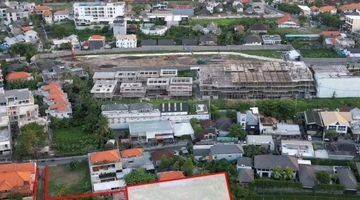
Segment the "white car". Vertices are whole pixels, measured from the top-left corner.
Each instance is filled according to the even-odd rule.
[[[307,138],[308,141],[312,141],[312,139],[311,135],[308,135]]]

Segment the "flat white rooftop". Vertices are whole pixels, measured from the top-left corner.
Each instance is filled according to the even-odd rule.
[[[97,80],[94,85],[91,91],[92,94],[98,93],[96,94],[103,93],[114,93],[114,91],[117,85],[117,80]]]
[[[194,177],[169,181],[160,182],[141,185],[135,186],[128,186],[127,188],[128,200],[186,200],[190,199],[199,200],[230,200],[230,194],[225,173],[217,174]]]

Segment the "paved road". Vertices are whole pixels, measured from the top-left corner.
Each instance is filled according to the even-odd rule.
[[[143,53],[149,53],[170,52],[205,52],[209,51],[214,52],[235,52],[251,50],[272,50],[276,51],[293,49],[292,45],[265,45],[257,46],[239,45],[217,46],[189,46],[177,45],[175,46],[146,46],[134,48],[122,49],[118,48],[97,50],[89,51],[77,51],[76,54],[77,56],[92,55],[115,54]],[[51,59],[61,57],[68,57],[72,56],[71,51],[59,51],[55,52],[42,54],[39,54],[35,57],[39,59],[46,58]]]
[[[82,155],[80,156],[62,157],[57,158],[53,158],[41,159],[35,160],[40,168],[42,168],[46,166],[46,165],[51,166],[61,165],[64,164],[68,164],[73,161],[81,161],[86,159],[89,157],[86,155]]]
[[[343,65],[349,63],[347,62],[352,62],[356,61],[360,62],[360,58],[355,59],[353,58],[304,58],[303,60],[306,64],[311,65],[321,65],[325,66],[328,65]]]

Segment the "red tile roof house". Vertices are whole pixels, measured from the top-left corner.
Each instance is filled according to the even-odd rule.
[[[319,10],[320,13],[325,13],[336,14],[337,12],[337,11],[336,7],[332,6],[322,6],[324,7],[320,7]]]
[[[106,40],[105,36],[98,35],[95,35],[91,36],[88,40],[89,50],[91,50],[102,49],[105,45],[105,38]]]
[[[24,197],[31,197],[33,194],[34,185],[36,176],[36,163],[29,162],[31,163],[24,163],[2,164],[0,166],[0,199],[10,199],[9,195],[18,194]]]
[[[72,114],[72,111],[70,102],[68,101],[67,94],[63,92],[59,83],[57,82],[52,82],[47,85],[43,86],[40,90],[44,96],[44,102],[46,102],[49,106],[49,107],[46,111],[50,116],[58,118],[70,118]]]
[[[360,12],[360,3],[353,3],[349,4],[346,4],[339,7],[339,11],[343,13],[349,13]]]
[[[162,172],[158,173],[159,181],[164,181],[175,180],[183,178],[185,178],[185,176],[183,172],[181,171],[165,171],[167,172]]]
[[[290,15],[286,15],[283,17],[278,19],[277,24],[278,22],[278,28],[299,28],[300,26],[298,22]]]
[[[106,191],[118,189],[125,187],[125,181],[119,178],[123,171],[122,160],[119,150],[110,150],[106,151],[89,153],[88,155],[89,159],[90,176],[91,178],[92,188],[93,192]]]
[[[7,79],[8,82],[25,81],[33,80],[34,79],[30,73],[24,72],[12,72],[8,74],[6,79]]]

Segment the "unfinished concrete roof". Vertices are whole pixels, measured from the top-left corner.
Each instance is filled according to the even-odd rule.
[[[224,85],[239,85],[247,83],[289,83],[293,82],[306,80],[307,81],[313,79],[310,70],[304,64],[297,62],[290,63],[280,62],[262,62],[255,61],[251,62],[240,62],[228,64],[224,66],[202,67],[199,72],[199,79],[201,84]]]

